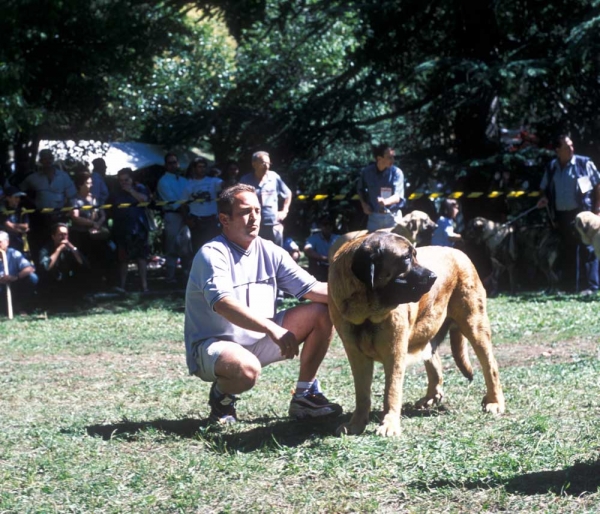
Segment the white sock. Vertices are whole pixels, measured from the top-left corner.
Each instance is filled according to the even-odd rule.
[[[298,381],[296,385],[295,395],[297,396],[301,396],[307,391],[310,389],[314,381],[314,380],[309,382],[303,381]]]

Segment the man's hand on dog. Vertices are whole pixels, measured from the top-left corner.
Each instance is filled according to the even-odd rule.
[[[293,333],[281,327],[277,326],[275,327],[270,335],[271,339],[280,347],[281,355],[287,359],[291,359],[299,355],[299,343]]]

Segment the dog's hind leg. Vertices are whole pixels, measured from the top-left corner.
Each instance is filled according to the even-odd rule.
[[[491,330],[489,326],[489,322],[485,311],[476,314],[472,313],[464,319],[458,322],[460,328],[471,344],[481,365],[485,380],[486,386],[486,394],[482,401],[482,406],[485,412],[496,414],[502,414],[505,409],[505,402],[499,376],[499,371],[497,363],[493,354],[491,340]]]

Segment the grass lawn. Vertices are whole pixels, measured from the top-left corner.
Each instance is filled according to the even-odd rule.
[[[257,388],[243,395],[238,406],[239,424],[219,430],[206,426],[208,384],[186,374],[183,344],[183,298],[176,295],[164,298],[137,298],[101,303],[92,308],[71,313],[0,320],[0,423],[0,513],[291,512],[600,512],[600,297],[547,297],[536,295],[489,299],[495,349],[507,402],[507,414],[497,419],[479,412],[484,385],[475,357],[476,377],[470,385],[455,368],[447,342],[442,349],[446,396],[443,406],[427,412],[414,411],[410,404],[421,397],[426,388],[424,368],[420,364],[407,371],[402,436],[386,440],[374,435],[382,405],[383,371],[376,366],[372,422],[363,436],[335,438],[334,429],[355,408],[352,379],[340,340],[336,338],[319,376],[328,396],[342,404],[346,412],[340,420],[300,425],[285,417],[297,371],[297,361],[266,367]]]

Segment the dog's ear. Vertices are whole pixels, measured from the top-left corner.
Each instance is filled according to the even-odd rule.
[[[377,250],[365,242],[363,242],[355,252],[352,260],[351,269],[353,273],[359,280],[372,289],[374,288],[375,275],[376,271],[375,265]]]

